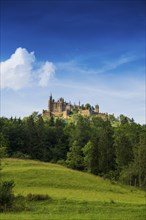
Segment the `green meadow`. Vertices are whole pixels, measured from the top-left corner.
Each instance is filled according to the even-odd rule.
[[[146,219],[146,196],[145,192],[134,187],[131,187],[114,183],[97,176],[69,169],[59,165],[37,161],[16,159],[6,159],[2,161],[3,168],[0,175],[3,180],[14,180],[15,184],[14,191],[15,195],[21,194],[25,196],[30,193],[35,194],[47,194],[53,199],[44,201],[27,201],[26,210],[20,211],[1,213],[0,218],[2,220],[68,220],[91,220],[89,219],[98,220],[106,220],[110,219],[115,220],[142,220]]]

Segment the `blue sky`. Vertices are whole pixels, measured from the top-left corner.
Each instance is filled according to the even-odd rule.
[[[30,114],[34,111],[40,111],[47,108],[47,101],[51,91],[56,99],[62,96],[68,101],[85,103],[90,102],[92,105],[99,104],[101,112],[113,113],[117,116],[123,114],[135,119],[136,122],[145,123],[145,23],[146,19],[145,2],[144,0],[79,0],[70,1],[56,0],[23,0],[19,1],[3,0],[1,2],[1,116],[11,117],[10,116],[22,117]]]

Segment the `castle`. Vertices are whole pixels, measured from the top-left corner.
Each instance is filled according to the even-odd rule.
[[[51,93],[49,100],[48,101],[48,110],[43,110],[43,117],[46,118],[51,117],[51,116],[67,118],[70,117],[70,116],[72,112],[76,112],[84,116],[89,116],[94,115],[105,118],[106,117],[109,115],[106,113],[100,113],[99,110],[99,105],[95,105],[95,109],[92,105],[92,107],[88,104],[80,106],[80,102],[79,101],[79,105],[74,104],[73,106],[69,101],[69,103],[65,102],[63,98],[61,98],[57,101],[54,100]]]

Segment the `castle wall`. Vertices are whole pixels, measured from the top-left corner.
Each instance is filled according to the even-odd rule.
[[[97,117],[105,118],[108,117],[108,114],[106,113],[99,113],[98,112]]]
[[[45,110],[43,110],[43,117],[46,118],[50,117],[50,112]]]
[[[60,110],[59,106],[57,102],[52,103],[53,106],[52,111],[53,112],[60,112]]]
[[[52,116],[58,117],[62,117],[63,115],[63,113],[61,112],[52,112],[52,114],[51,112]]]
[[[90,116],[91,114],[90,110],[88,109],[84,110],[81,110],[79,111],[81,115],[86,116]]]

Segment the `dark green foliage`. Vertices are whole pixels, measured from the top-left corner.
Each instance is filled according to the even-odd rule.
[[[111,199],[110,202],[112,204],[116,204],[116,202],[115,201]]]
[[[16,211],[29,210],[28,206],[27,201],[42,201],[47,200],[52,201],[51,197],[46,194],[47,195],[39,194],[33,194],[29,193],[26,197],[26,199],[24,196],[20,195],[14,196],[13,191],[14,185],[15,185],[13,181],[1,181],[0,184],[0,212],[12,211]]]
[[[84,162],[83,155],[83,148],[85,144],[89,141],[91,132],[90,131],[90,124],[89,119],[86,118],[79,115],[76,119],[76,121],[75,125],[70,128],[69,141],[69,147],[70,145],[69,151],[67,154],[67,160],[66,162],[68,166],[74,169],[76,169],[83,170],[84,168],[83,160]]]
[[[128,164],[132,159],[132,146],[127,136],[124,134],[120,132],[119,133],[115,139],[116,156],[116,160],[119,168],[122,169],[123,167],[128,165]]]
[[[99,172],[102,173],[106,174],[110,172],[110,171],[115,169],[115,150],[113,144],[113,133],[114,135],[113,129],[109,121],[104,121],[102,125],[99,132],[99,159],[100,157],[99,164]]]
[[[79,146],[77,141],[74,141],[72,147],[70,147],[70,151],[67,154],[67,158],[66,163],[68,166],[69,167],[73,169],[83,170],[84,169],[83,160],[82,150],[80,146]]]
[[[94,147],[93,149],[93,144],[90,140],[83,148],[84,162],[84,166],[86,171],[91,172],[92,172],[92,165],[93,153]]]
[[[15,196],[14,199],[13,205],[11,209],[9,210],[12,211],[16,212],[17,210],[17,212],[25,210],[25,211],[29,211],[30,209],[29,205],[26,203],[26,198],[23,196],[19,194],[20,195]]]
[[[47,195],[39,194],[33,194],[29,193],[26,198],[27,198],[28,201],[38,201],[51,200],[51,197],[46,194]]]
[[[21,152],[16,152],[14,153],[13,153],[12,157],[14,158],[27,159],[32,159],[30,158],[32,157],[27,154],[25,154]]]
[[[138,185],[141,187],[146,187],[146,127],[144,128],[140,136],[140,140],[138,144],[137,145],[136,147],[135,145],[134,151],[134,155],[133,168],[136,172],[137,173],[136,177],[137,175]]]
[[[2,132],[0,132],[0,172],[2,168],[2,158],[6,157],[7,155],[7,148],[8,144],[7,146],[7,141]]]
[[[1,181],[0,184],[0,211],[5,211],[11,209],[13,205],[14,200],[14,196],[13,192],[14,182],[12,181]]]
[[[49,126],[54,126],[55,125],[54,118],[55,117],[50,117],[49,124]]]
[[[143,188],[146,188],[146,128],[145,125],[142,129],[139,139],[139,142],[134,146],[133,151],[133,159],[131,163],[126,168],[122,170],[120,178],[124,183],[131,185],[139,186]]]
[[[72,127],[72,128],[69,135],[70,140],[70,144],[72,147],[73,142],[76,141],[77,141],[78,145],[82,148],[89,140],[91,135],[90,123],[89,119],[84,117],[80,115],[76,117],[75,125],[73,126]]]
[[[95,116],[89,117],[84,117],[78,114],[74,114],[69,120],[51,117],[50,119],[45,120],[36,111],[32,115],[23,119],[15,119],[0,118],[0,134],[1,144],[0,153],[3,154],[7,152],[8,156],[14,157],[38,159],[39,160],[56,163],[60,163],[74,169],[82,170],[114,180],[119,180],[127,184],[145,187],[146,183],[145,173],[146,167],[146,127],[135,123],[133,119],[130,119],[124,115],[120,115],[119,119],[114,117],[114,114],[108,118],[104,119]],[[90,108],[89,103],[83,108]]]
[[[128,165],[133,159],[133,148],[138,141],[139,141],[138,137],[139,133],[137,134],[135,131],[134,126],[128,123],[129,122],[125,122],[119,126],[116,129],[115,127],[114,138],[114,144],[116,156],[116,160],[119,170],[123,169],[124,167],[128,166]]]
[[[85,105],[85,109],[91,110],[89,109],[91,109],[91,105],[88,103],[86,104]]]

